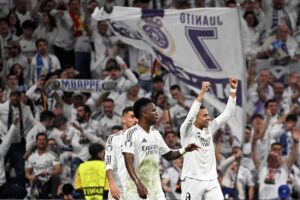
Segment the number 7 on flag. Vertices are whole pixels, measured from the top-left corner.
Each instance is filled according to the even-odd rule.
[[[203,28],[185,27],[185,33],[187,38],[193,49],[203,65],[207,70],[208,71],[222,71],[222,69],[204,42],[204,40],[209,39],[217,39],[217,28]]]

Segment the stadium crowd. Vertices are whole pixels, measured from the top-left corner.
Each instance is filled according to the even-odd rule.
[[[0,5],[0,68],[1,72],[0,99],[0,198],[56,198],[68,198],[72,193],[76,171],[81,163],[90,159],[89,146],[93,143],[99,143],[104,147],[109,136],[123,129],[122,114],[123,109],[134,104],[140,97],[149,97],[155,104],[159,119],[155,126],[160,132],[167,145],[173,149],[181,148],[179,134],[180,127],[197,95],[162,66],[148,53],[123,43],[110,31],[106,21],[96,21],[90,16],[96,7],[117,5],[159,9],[182,9],[206,7],[237,7],[239,2],[245,58],[247,62],[247,105],[244,109],[247,113],[247,125],[244,133],[232,133],[228,125],[218,130],[214,137],[215,150],[219,179],[225,199],[300,199],[300,158],[299,154],[300,120],[300,4],[299,0],[132,0],[1,0]],[[100,93],[80,91],[68,92],[48,90],[47,83],[53,79],[95,79],[116,81],[117,85],[112,91]],[[180,175],[183,164],[182,157],[171,162],[161,158],[160,167],[162,186],[167,198],[171,200],[180,199]],[[208,109],[212,119],[221,113],[204,99],[203,105]],[[235,135],[244,135],[244,141],[238,141]]]

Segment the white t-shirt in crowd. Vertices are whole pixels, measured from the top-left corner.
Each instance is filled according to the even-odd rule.
[[[45,150],[47,151],[41,155],[38,154],[38,151],[36,151],[30,155],[26,164],[26,168],[33,169],[33,175],[35,176],[45,172],[49,172],[53,171],[55,165],[60,165],[59,158],[56,156],[57,155],[49,150]],[[50,176],[44,176],[46,177],[38,176],[38,179],[43,182],[47,182],[49,180]]]
[[[287,184],[289,171],[287,165],[285,164],[283,164],[278,170],[276,174],[274,180],[275,178],[274,184],[269,184],[265,183],[266,176],[268,175],[268,167],[266,166],[262,166],[259,171],[259,199],[274,199],[278,198],[278,188],[282,185]]]

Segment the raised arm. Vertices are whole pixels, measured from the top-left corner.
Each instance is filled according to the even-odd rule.
[[[63,99],[58,95],[56,91],[54,91],[52,95],[52,96],[56,101],[61,108],[64,108],[65,103]]]
[[[297,158],[299,150],[300,134],[300,129],[298,128],[299,129],[295,129],[292,131],[292,135],[294,143],[291,151],[289,156],[286,161],[286,163],[288,167],[288,169],[291,169],[293,165]]]
[[[13,124],[11,125],[10,129],[9,129],[7,134],[3,137],[2,143],[0,145],[0,156],[5,156],[9,148],[12,141],[13,135],[15,131],[16,125],[19,121],[19,119],[15,119]]]
[[[180,128],[180,132],[181,138],[184,138],[186,134],[188,134],[186,130],[187,130],[189,126],[191,126],[194,121],[195,118],[199,110],[202,103],[202,100],[205,93],[209,88],[210,87],[210,83],[208,82],[203,82],[202,85],[201,89],[193,104],[192,105],[186,118],[182,124]]]
[[[238,80],[235,78],[229,78],[229,82],[231,89],[230,88],[229,98],[226,106],[224,111],[214,120],[212,121],[211,128],[212,133],[216,133],[214,132],[219,129],[221,126],[225,124],[234,113],[236,106],[236,92],[238,85]]]
[[[254,132],[254,134],[252,144],[252,158],[255,166],[257,170],[258,170],[261,164],[261,160],[259,158],[257,151],[257,141],[260,137],[260,133],[258,132]]]

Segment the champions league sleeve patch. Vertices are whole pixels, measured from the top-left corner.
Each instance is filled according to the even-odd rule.
[[[112,151],[113,148],[112,145],[107,145],[106,150],[108,152]]]

